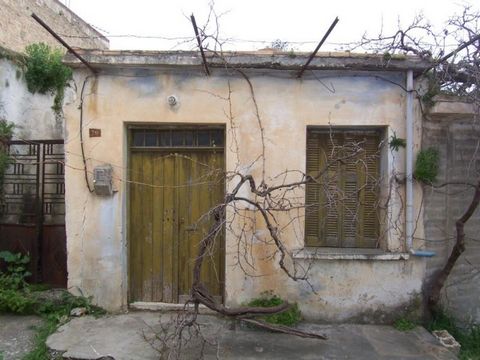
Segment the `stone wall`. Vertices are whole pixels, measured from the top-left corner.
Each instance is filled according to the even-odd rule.
[[[476,183],[479,177],[480,165],[480,125],[473,115],[473,109],[469,104],[448,101],[442,98],[432,110],[431,115],[424,122],[422,148],[434,147],[440,151],[440,172],[437,180],[439,184],[449,182],[465,182]],[[455,222],[464,213],[471,201],[473,194],[473,189],[460,185],[450,185],[440,189],[425,187],[425,200],[424,223],[427,248],[436,251],[436,256],[429,260],[427,267],[427,288],[435,275],[445,264],[455,240]],[[466,250],[455,266],[445,286],[442,296],[443,305],[460,321],[465,325],[473,322],[480,323],[480,215],[478,208],[474,215],[466,225]]]
[[[32,43],[43,42],[48,44],[53,47],[61,48],[61,45],[31,17],[32,12],[36,14],[52,28],[56,32],[63,37],[73,47],[103,49],[107,49],[109,45],[108,40],[60,2],[56,0],[3,0],[0,9],[0,46],[19,52],[23,52],[26,46]],[[69,36],[80,36],[80,38],[72,38]]]

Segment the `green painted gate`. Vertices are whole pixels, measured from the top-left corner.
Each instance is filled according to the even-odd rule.
[[[182,303],[188,298],[193,275],[192,270],[198,251],[198,244],[207,233],[213,220],[208,211],[223,201],[225,183],[224,178],[224,134],[223,129],[196,128],[192,129],[174,128],[170,129],[134,129],[130,131],[129,186],[129,221],[128,225],[129,253],[129,301]],[[210,250],[202,268],[201,279],[213,295],[221,299],[223,295],[224,271],[224,234],[216,239],[214,248]]]

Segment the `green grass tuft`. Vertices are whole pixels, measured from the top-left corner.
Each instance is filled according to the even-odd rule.
[[[395,321],[393,325],[395,329],[399,330],[400,331],[409,331],[414,329],[417,325],[416,323],[408,319],[404,318],[400,318]]]
[[[294,326],[298,324],[302,319],[301,313],[299,309],[297,304],[295,303],[285,310],[279,313],[269,315],[265,315],[258,317],[260,319],[272,324],[275,324],[289,326]],[[263,293],[261,297],[254,299],[248,303],[248,306],[255,307],[273,307],[278,306],[284,303],[284,300],[277,296],[267,292],[268,293]]]

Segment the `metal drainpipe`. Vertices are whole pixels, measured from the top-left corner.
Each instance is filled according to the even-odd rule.
[[[414,143],[413,134],[414,130],[413,117],[413,70],[407,70],[407,82],[406,86],[407,90],[406,109],[406,230],[406,241],[407,251],[414,256],[423,257],[431,257],[436,255],[435,252],[426,250],[415,250],[413,247],[413,233],[414,229],[413,210],[413,201],[414,197],[413,190],[413,147]]]
[[[413,248],[413,71],[408,69],[407,73],[406,86],[407,90],[406,107],[406,229],[406,244],[408,252],[412,252]]]

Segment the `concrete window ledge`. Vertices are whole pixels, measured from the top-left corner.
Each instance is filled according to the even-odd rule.
[[[408,253],[390,252],[386,252],[380,249],[345,248],[305,248],[294,251],[293,257],[296,259],[307,259],[330,260],[378,260],[382,261],[397,260],[408,260],[410,256]]]

